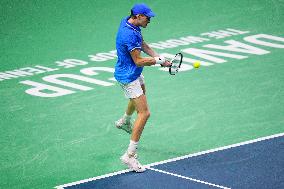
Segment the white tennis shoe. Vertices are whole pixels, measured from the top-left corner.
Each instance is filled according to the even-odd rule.
[[[121,129],[125,131],[130,134],[132,133],[133,123],[129,120],[130,121],[126,121],[126,120],[122,118],[120,119],[115,122],[115,126],[119,129]]]
[[[137,154],[130,154],[127,152],[123,155],[122,155],[120,159],[121,159],[122,163],[126,164],[131,171],[134,171],[140,173],[145,171],[147,169],[139,163],[138,159]]]

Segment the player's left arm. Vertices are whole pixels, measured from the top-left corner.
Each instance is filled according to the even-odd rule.
[[[160,55],[153,50],[143,39],[142,46],[142,48],[143,52],[144,52],[148,55],[152,57],[159,57]]]
[[[162,60],[160,64],[165,67],[167,67],[171,66],[171,63],[167,60],[165,60],[165,58],[161,56],[156,52],[143,40],[142,44],[142,48],[143,52],[152,57],[157,58],[155,59],[160,58],[158,59]]]

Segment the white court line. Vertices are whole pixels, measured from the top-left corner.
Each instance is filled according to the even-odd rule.
[[[103,175],[91,178],[78,181],[62,185],[58,186],[57,186],[54,188],[61,189],[65,189],[63,188],[68,187],[81,184],[96,180],[97,180],[110,177],[121,174],[123,174],[131,171],[128,169],[126,170],[124,170],[116,172]]]
[[[200,152],[174,158],[158,162],[152,163],[144,166],[149,167],[167,163],[176,161],[188,158],[202,155],[215,152],[224,150],[232,148],[241,146],[258,142],[275,138],[284,136],[284,133],[280,133],[278,134],[272,135],[255,139],[239,143],[226,146],[213,149]],[[91,178],[78,181],[62,185],[54,187],[58,189],[63,189],[66,187],[67,187],[84,183],[88,182],[105,178],[110,177],[117,175],[126,173],[131,171],[128,169],[126,170],[124,170],[116,172],[103,175]]]
[[[169,175],[185,179],[200,183],[207,185],[213,186],[219,188],[226,189],[230,189],[230,188],[215,184],[200,180],[188,177],[187,177],[173,173],[172,173],[165,171],[161,170],[152,168],[148,168],[148,169],[158,172]]]

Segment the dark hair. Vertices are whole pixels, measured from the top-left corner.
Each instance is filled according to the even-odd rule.
[[[137,18],[136,14],[135,16],[132,9],[131,12],[130,17],[134,18],[135,20]]]

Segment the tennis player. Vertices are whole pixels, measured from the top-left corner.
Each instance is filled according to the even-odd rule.
[[[143,3],[139,4],[135,4],[131,10],[131,15],[121,20],[116,39],[116,46],[118,59],[115,68],[114,76],[122,88],[127,99],[129,99],[128,105],[125,113],[119,120],[114,123],[116,127],[124,130],[131,135],[130,143],[124,155],[121,156],[120,160],[130,168],[128,169],[138,172],[142,172],[146,170],[139,162],[137,156],[137,148],[139,140],[145,125],[150,115],[150,114],[145,91],[145,82],[142,73],[144,66],[151,66],[156,64],[160,64],[166,67],[170,66],[170,62],[166,60],[154,51],[143,39],[141,32],[141,27],[146,28],[149,23],[151,18],[155,16],[155,14],[146,4]],[[133,125],[131,117],[136,109],[137,117]],[[141,54],[142,51],[151,57],[142,57]]]

